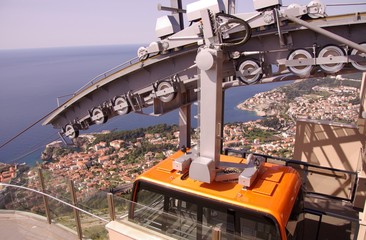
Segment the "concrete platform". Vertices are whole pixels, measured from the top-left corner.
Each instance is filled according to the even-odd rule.
[[[51,240],[78,239],[77,233],[59,224],[48,224],[47,219],[44,217],[34,214],[26,212],[19,211],[5,210],[0,210],[0,227],[1,239],[14,240],[20,240],[18,239],[27,240],[47,240],[47,239]]]

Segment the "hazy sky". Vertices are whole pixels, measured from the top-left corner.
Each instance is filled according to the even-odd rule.
[[[0,49],[25,48],[36,48],[66,46],[75,46],[148,43],[155,40],[155,23],[157,17],[168,14],[168,12],[159,12],[157,9],[157,4],[170,5],[170,0],[0,0]],[[251,0],[237,0],[237,7],[240,12],[248,12],[253,11],[253,4]],[[366,12],[366,5],[349,8],[340,7],[332,8],[328,8],[328,13],[349,12],[355,9]],[[283,6],[292,3],[307,4],[311,0],[283,0]],[[359,2],[363,0],[323,0],[324,3]],[[194,2],[194,0],[183,0],[184,9],[186,3]]]

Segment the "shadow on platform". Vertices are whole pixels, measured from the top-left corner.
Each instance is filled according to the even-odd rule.
[[[23,240],[38,240],[36,239],[45,240],[50,239],[55,240],[74,239],[78,239],[78,235],[73,231],[59,224],[51,223],[53,224],[48,224],[47,220],[45,217],[30,213],[26,212],[10,210],[0,210],[0,225],[1,239],[14,240],[22,239]]]

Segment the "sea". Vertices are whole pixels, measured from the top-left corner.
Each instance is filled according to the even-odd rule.
[[[57,97],[71,94],[96,76],[135,57],[139,45],[116,45],[112,46],[67,47],[57,48],[25,49],[0,50],[0,162],[9,163],[25,163],[32,166],[41,161],[41,153],[46,144],[59,139],[58,130],[49,125],[42,126],[40,119],[57,107]],[[264,92],[289,83],[285,82],[273,83],[232,88],[225,91],[225,102],[224,119],[225,123],[250,121],[260,118],[253,112],[239,110],[236,106],[240,103],[260,92]],[[159,117],[147,116],[133,113],[113,118],[105,124],[92,126],[87,132],[99,132],[103,130],[129,130],[137,128],[150,126],[162,123],[173,124],[178,124],[178,114],[176,110]],[[193,120],[192,126],[196,125]],[[194,116],[194,108],[192,111]]]

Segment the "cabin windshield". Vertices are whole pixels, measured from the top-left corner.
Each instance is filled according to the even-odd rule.
[[[228,204],[210,199],[189,195],[185,193],[170,190],[140,181],[133,197],[133,202],[138,203],[130,209],[130,220],[140,225],[163,233],[169,236],[180,239],[212,239],[212,228],[220,229],[221,233],[221,239],[234,239],[234,234],[236,239],[280,239],[280,235],[278,225],[269,217],[264,214],[255,213],[239,207],[234,207]]]

